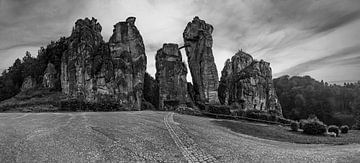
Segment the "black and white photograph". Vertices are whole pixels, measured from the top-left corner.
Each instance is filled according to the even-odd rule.
[[[0,0],[0,163],[91,163],[95,162],[148,163],[187,163],[264,163],[326,162],[360,163],[360,0]]]

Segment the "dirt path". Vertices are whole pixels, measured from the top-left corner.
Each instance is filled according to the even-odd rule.
[[[178,125],[180,124],[175,122],[174,123],[173,117],[174,113],[168,113],[168,114],[164,116],[164,122],[172,138],[178,147],[182,152],[183,156],[185,157],[188,162],[203,162],[205,163],[210,162],[208,163],[217,161],[216,160],[213,156],[207,153],[196,144],[193,139],[186,134]]]
[[[177,114],[167,112],[139,111],[137,112],[109,112],[103,113],[99,112],[75,113],[0,113],[0,162],[129,162],[343,162],[358,161],[360,157],[360,144],[355,144],[338,146],[320,145],[310,145],[296,144],[267,140],[237,133],[213,123],[215,119]]]

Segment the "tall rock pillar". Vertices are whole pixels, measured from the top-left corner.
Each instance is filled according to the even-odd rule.
[[[85,99],[87,101],[95,101],[94,86],[95,81],[93,77],[92,70],[93,64],[92,57],[100,45],[104,42],[101,33],[102,28],[95,18],[90,19],[86,18],[87,19],[80,19],[76,21],[75,26],[70,37],[67,39],[68,45],[68,50],[63,53],[61,64],[61,82],[62,92],[73,97]]]
[[[213,28],[212,25],[206,23],[205,21],[195,17],[192,21],[188,23],[184,31],[183,36],[185,44],[185,48],[188,59],[189,66],[192,77],[195,94],[195,100],[203,102],[212,104],[219,103],[217,90],[219,85],[219,79],[217,69],[214,61],[214,57],[212,51],[213,40],[212,37]]]
[[[145,49],[142,38],[135,24],[135,17],[129,17],[126,21],[117,23],[114,27],[113,34],[109,40],[110,54],[112,59],[114,72],[114,80],[115,88],[114,90],[117,97],[122,103],[127,105],[135,110],[141,110],[141,103],[143,95],[143,86],[147,60],[146,61]]]
[[[182,56],[177,44],[164,44],[162,48],[157,51],[156,58],[156,79],[159,85],[159,108],[163,110],[171,110],[180,105],[185,105],[191,103],[190,95],[188,95],[186,75],[187,75],[187,69],[185,63],[182,62]]]

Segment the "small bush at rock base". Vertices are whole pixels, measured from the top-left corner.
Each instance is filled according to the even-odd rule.
[[[298,131],[299,127],[299,123],[294,121],[293,123],[292,121],[290,126],[292,131]]]
[[[334,125],[330,125],[328,128],[328,132],[332,132],[336,133],[337,138],[338,137],[340,133],[340,131],[339,127]]]
[[[345,134],[348,133],[349,129],[349,126],[348,125],[344,125],[340,127],[341,133]]]
[[[318,120],[307,120],[309,121],[302,126],[303,130],[303,131],[305,134],[314,135],[321,135],[325,133],[327,131],[326,126],[324,123]]]

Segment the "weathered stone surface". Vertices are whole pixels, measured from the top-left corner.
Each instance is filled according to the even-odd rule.
[[[43,81],[42,83],[44,88],[51,88],[49,89],[55,88],[57,80],[58,80],[57,73],[55,67],[52,63],[48,63],[48,64],[43,76]]]
[[[159,108],[162,110],[173,110],[177,107],[181,105],[185,106],[187,104],[191,104],[191,99],[188,93],[186,76],[187,74],[187,70],[186,66],[184,62],[182,62],[182,58],[181,53],[177,44],[173,44],[169,43],[170,44],[164,44],[162,48],[157,51],[156,58],[156,79],[158,83],[159,87]]]
[[[213,42],[212,37],[213,27],[197,17],[195,17],[192,21],[188,23],[184,31],[183,36],[185,44],[185,48],[188,59],[189,66],[192,77],[193,83],[194,88],[196,95],[195,99],[202,102],[216,104],[214,103],[218,103],[218,93],[217,91],[219,83],[218,81],[219,79],[216,66],[214,61],[214,57],[212,51],[212,46]]]
[[[120,22],[115,25],[113,33],[108,43],[104,42],[100,32],[102,28],[96,19],[87,19],[77,21],[70,37],[67,39],[69,47],[64,53],[62,57],[61,68],[61,80],[62,92],[70,96],[90,102],[103,102],[107,101],[121,104],[127,107],[131,110],[141,110],[141,105],[144,76],[146,68],[146,58],[145,51],[141,35],[135,26],[135,17],[130,17],[124,22]]]
[[[121,99],[121,102],[139,110],[141,107],[141,103],[143,95],[143,86],[147,60],[146,61],[145,49],[142,38],[138,30],[135,25],[135,17],[130,17],[124,22],[120,22],[114,25],[114,32],[109,41],[110,52],[113,63],[115,88],[114,90],[116,95],[118,99]]]
[[[269,63],[262,60],[258,61],[254,60],[250,54],[240,51],[233,56],[231,60],[227,60],[224,67],[222,71],[222,75],[219,88],[219,98],[221,103],[227,105],[235,105],[239,108],[245,110],[250,110],[254,109],[258,110],[267,111],[273,110],[280,114],[282,114],[281,106],[278,100],[273,86],[272,73]]]
[[[25,91],[36,87],[37,84],[35,79],[34,79],[30,76],[29,76],[25,78],[23,82],[21,87],[21,91]]]
[[[68,39],[69,46],[67,51],[65,51],[62,57],[61,70],[61,80],[62,90],[64,93],[74,97],[87,99],[85,100],[90,101],[95,101],[94,84],[95,83],[92,72],[92,56],[99,46],[103,41],[101,34],[102,27],[95,18],[89,19],[87,18],[83,20],[79,19],[76,23],[71,35]]]

